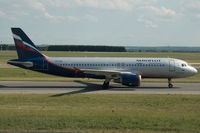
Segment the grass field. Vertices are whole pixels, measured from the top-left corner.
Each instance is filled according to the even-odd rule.
[[[115,133],[126,132],[148,133],[157,132],[186,132],[184,133],[200,132],[200,97],[196,95],[121,95],[123,94],[115,95],[91,95],[85,94],[71,95],[67,95],[59,97],[54,97],[50,95],[35,95],[27,94],[29,95],[11,94],[8,95],[0,94],[0,130],[23,131],[21,130],[46,131],[66,131],[89,132],[111,132]]]
[[[89,52],[46,52],[45,50],[44,54],[50,56],[89,56],[91,57],[96,56],[105,57],[103,56],[114,57],[170,57],[182,59],[188,61],[186,62],[195,63],[200,63],[200,54],[198,53],[153,53],[149,52],[143,53],[144,52],[138,53],[140,52],[136,53],[132,52],[131,53],[127,52],[106,52],[108,53],[102,52],[97,53]],[[0,71],[0,80],[28,80],[47,81],[73,81],[78,79],[60,77],[49,75],[39,73],[31,71],[18,68],[19,69],[13,68],[1,68]],[[6,65],[7,60],[17,58],[17,56],[16,51],[1,51],[0,54],[0,64]],[[172,81],[176,82],[200,82],[200,71],[198,74],[192,77],[180,79],[176,79]],[[145,81],[152,82],[167,82],[167,80],[165,79],[144,79],[143,82],[147,82]],[[91,79],[89,81],[101,81],[103,80],[99,80]],[[83,80],[87,81],[89,80],[87,79],[80,79]]]

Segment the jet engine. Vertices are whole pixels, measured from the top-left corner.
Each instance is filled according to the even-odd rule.
[[[121,83],[124,85],[129,86],[140,86],[141,79],[141,75],[135,74],[121,74],[120,78],[116,79],[114,79],[114,82]]]

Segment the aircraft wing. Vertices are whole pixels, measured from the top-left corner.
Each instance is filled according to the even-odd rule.
[[[122,74],[137,74],[133,72],[126,71],[122,70],[124,71],[116,70],[117,71],[113,70],[103,70],[89,69],[80,69],[83,71],[88,74],[103,75],[107,77],[116,77]]]

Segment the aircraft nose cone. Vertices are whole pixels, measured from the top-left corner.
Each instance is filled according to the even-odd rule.
[[[193,76],[198,73],[197,69],[191,66],[189,66],[185,74],[188,76]]]
[[[193,76],[194,75],[198,73],[197,69],[193,67],[192,67],[191,71]]]
[[[194,69],[194,74],[197,74],[198,72],[198,71],[195,67]]]

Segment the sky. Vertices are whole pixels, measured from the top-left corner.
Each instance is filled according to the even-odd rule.
[[[122,46],[200,46],[200,0],[0,0],[0,43],[14,43],[10,29],[12,27],[18,27],[22,28],[35,44],[47,44],[54,45],[59,44],[82,45],[99,45]]]

